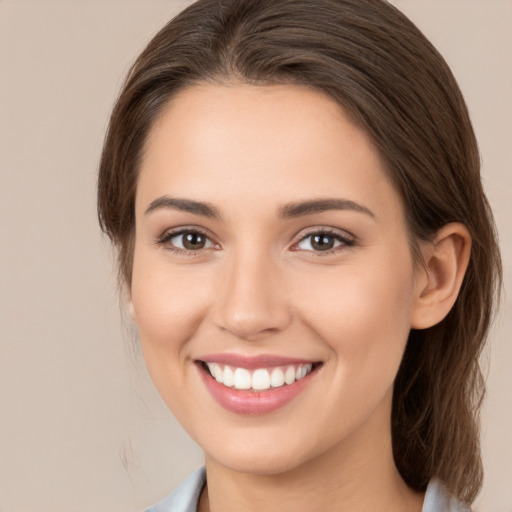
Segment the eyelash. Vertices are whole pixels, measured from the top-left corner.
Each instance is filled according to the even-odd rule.
[[[177,254],[189,256],[194,256],[202,252],[206,248],[202,248],[198,250],[192,250],[182,249],[178,247],[173,246],[170,242],[173,238],[189,234],[201,235],[203,237],[214,245],[215,245],[210,236],[204,231],[200,229],[193,227],[189,228],[180,228],[174,231],[169,231],[165,233],[157,239],[156,243],[164,248],[169,251]]]
[[[336,241],[340,242],[340,245],[328,250],[320,251],[308,250],[305,252],[315,253],[315,256],[327,256],[341,251],[345,249],[356,245],[356,241],[354,237],[326,228],[321,228],[308,232],[299,238],[300,239],[292,245],[292,250],[297,251],[301,249],[293,249],[296,247],[302,242],[317,235],[323,235],[332,238]]]
[[[300,239],[291,246],[291,251],[301,251],[296,248],[299,244],[316,235],[321,235],[334,238],[340,245],[328,250],[322,251],[306,250],[305,252],[315,253],[318,256],[326,256],[356,245],[356,241],[354,237],[342,234],[336,231],[325,228],[321,228],[309,232],[300,237]],[[212,247],[203,248],[196,250],[189,250],[180,248],[173,246],[170,242],[173,238],[189,234],[200,235],[210,242],[213,246],[217,245],[205,231],[195,228],[181,228],[174,231],[167,232],[157,239],[156,243],[171,252],[182,255],[189,256],[195,256],[207,249],[211,249]]]

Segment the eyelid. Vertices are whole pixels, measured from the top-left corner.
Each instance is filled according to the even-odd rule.
[[[357,244],[357,238],[347,231],[329,227],[318,226],[318,227],[307,228],[297,235],[290,248],[293,251],[300,251],[314,253],[319,256],[323,255],[327,255],[342,251],[348,247],[351,247]],[[296,248],[298,244],[308,238],[318,234],[322,234],[331,236],[341,242],[341,245],[329,250],[321,251],[305,250]]]
[[[192,225],[188,226],[181,226],[165,230],[162,235],[158,236],[155,241],[155,244],[162,246],[166,250],[179,254],[188,255],[197,255],[202,253],[206,250],[215,249],[219,247],[218,243],[212,235],[206,230],[197,226]],[[213,245],[213,247],[208,247],[195,250],[189,250],[176,247],[170,244],[169,243],[172,238],[188,233],[196,233],[200,234],[209,240]]]

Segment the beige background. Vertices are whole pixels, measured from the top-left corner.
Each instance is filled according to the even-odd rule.
[[[201,454],[168,413],[151,386],[135,349],[137,341],[126,320],[123,329],[108,245],[99,235],[95,210],[95,172],[108,115],[122,78],[133,58],[155,32],[185,1],[0,1],[0,511],[5,512],[108,512],[137,512],[166,494],[189,472],[201,463]],[[512,157],[512,2],[507,0],[398,0],[394,1],[418,24],[447,58],[465,93],[481,145],[486,189],[493,204],[501,236],[508,290],[512,289]],[[489,391],[484,416],[483,441],[487,483],[476,508],[483,512],[512,512],[512,330],[510,297],[506,297],[494,331],[490,354]]]

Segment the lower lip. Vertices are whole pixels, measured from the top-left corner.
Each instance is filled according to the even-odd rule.
[[[237,414],[256,415],[269,413],[277,410],[283,407],[291,401],[307,387],[316,371],[314,370],[306,376],[292,384],[283,386],[265,391],[252,391],[238,390],[224,386],[215,380],[204,368],[200,362],[198,368],[203,381],[215,400],[223,407],[228,410]]]

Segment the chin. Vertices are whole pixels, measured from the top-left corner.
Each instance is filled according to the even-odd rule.
[[[313,457],[308,456],[308,450],[304,443],[292,443],[285,445],[282,440],[274,438],[262,444],[256,443],[241,443],[232,442],[223,444],[219,443],[209,451],[205,451],[207,464],[210,460],[232,471],[249,474],[267,476],[273,476],[289,472],[299,467]]]
[[[299,467],[304,461],[299,460],[300,457],[280,455],[275,453],[270,455],[266,453],[252,454],[234,454],[230,458],[229,454],[223,453],[221,460],[206,456],[206,460],[213,459],[219,464],[232,471],[247,474],[265,476],[275,476],[289,472]]]

